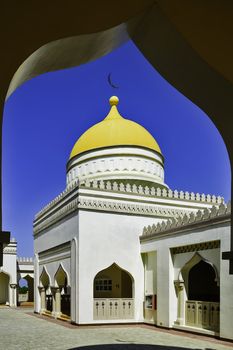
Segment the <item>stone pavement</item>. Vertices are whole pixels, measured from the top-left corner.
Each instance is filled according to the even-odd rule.
[[[202,350],[233,350],[233,343],[219,341],[213,338],[186,334],[181,332],[161,330],[157,328],[137,325],[133,326],[117,326],[83,327],[73,326],[61,321],[53,321],[48,318],[42,318],[33,314],[31,309],[25,308],[9,309],[11,308],[0,308],[0,350],[22,349],[26,350],[47,349],[51,349],[106,350],[185,350],[189,349]]]

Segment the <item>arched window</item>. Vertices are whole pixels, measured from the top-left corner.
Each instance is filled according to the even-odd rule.
[[[95,276],[94,283],[94,298],[132,298],[133,292],[133,280],[130,274],[126,271],[122,269],[115,263],[109,267],[101,271]]]

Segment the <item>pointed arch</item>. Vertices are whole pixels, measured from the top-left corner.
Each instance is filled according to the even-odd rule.
[[[103,271],[108,269],[109,268],[114,266],[115,267],[125,272],[130,276],[133,281],[134,281],[134,279],[131,273],[125,269],[115,262],[114,262],[110,265],[108,265],[101,270],[98,270],[100,271],[96,273],[95,277],[100,273]]]
[[[70,316],[70,288],[68,287],[69,281],[69,276],[62,263],[60,263],[58,268],[54,276],[54,285],[59,288],[60,292],[61,301],[60,302],[60,310],[63,315]]]
[[[18,280],[18,295],[22,293],[23,292],[19,289],[23,286],[21,285],[24,284],[24,286],[26,281],[26,286],[28,290],[27,292],[28,294],[28,299],[23,301],[27,301],[30,302],[34,301],[34,279],[31,275],[31,273],[23,273],[25,274],[21,274],[20,278]],[[19,297],[18,301],[22,301]]]
[[[69,282],[69,277],[68,273],[64,267],[62,263],[60,263],[58,268],[54,276],[54,283],[56,286],[63,287],[69,285],[70,281]]]
[[[199,252],[195,252],[191,259],[187,262],[185,264],[180,270],[178,276],[178,280],[180,281],[184,281],[187,274],[188,274],[192,267],[193,267],[201,261],[202,261],[210,265],[213,269],[215,273],[215,282],[216,280],[218,287],[220,283],[219,273],[215,265],[210,261],[202,256]]]
[[[186,290],[187,300],[209,301],[209,302],[213,301],[218,302],[219,300],[219,276],[218,271],[215,265],[207,259],[204,258],[200,253],[196,252],[188,262],[181,268],[178,277],[179,282],[184,282],[185,290]]]
[[[125,269],[124,269],[114,262],[107,267],[99,271],[95,276],[93,280],[93,292],[94,298],[132,298],[134,294],[134,279],[132,275]]]
[[[46,265],[45,267],[44,265],[40,276],[39,281],[40,286],[42,286],[46,288],[48,288],[51,284],[51,279],[48,272],[47,271]]]

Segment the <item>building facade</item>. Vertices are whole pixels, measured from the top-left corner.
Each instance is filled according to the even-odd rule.
[[[34,263],[33,258],[17,257],[17,244],[16,239],[12,238],[9,244],[5,244],[3,250],[3,266],[0,267],[0,305],[4,305],[12,307],[16,307],[20,302],[24,301],[29,302],[27,301],[33,302],[34,298]],[[25,295],[21,295],[19,290],[20,280],[24,279],[25,285],[27,285],[28,291]]]
[[[228,331],[222,335],[218,320],[215,326],[192,323],[190,315],[185,316],[186,304],[193,301],[190,296],[203,299],[203,294],[178,294],[182,284],[188,288],[190,269],[202,261],[212,267],[219,277],[225,270],[220,270],[220,247],[229,245],[229,234],[218,230],[218,234],[214,236],[211,229],[202,236],[200,228],[192,234],[185,235],[177,233],[180,223],[188,223],[205,214],[225,209],[224,214],[229,215],[229,205],[227,210],[222,197],[171,190],[164,180],[164,159],[159,146],[151,134],[140,125],[121,116],[117,110],[118,98],[114,96],[110,98],[110,111],[106,118],[86,131],[78,140],[74,146],[67,164],[67,181],[65,190],[35,216],[34,224],[35,274],[35,312],[49,314],[55,317],[66,318],[77,324],[85,324],[146,322],[165,327],[192,327],[199,331],[217,333],[227,338],[231,337]],[[166,228],[176,224],[178,229],[171,233],[168,240],[166,233],[158,235],[154,232]],[[209,307],[215,306],[219,316],[219,280],[216,276],[216,299]],[[212,251],[203,255],[204,249],[198,247],[198,240],[207,244],[205,249]],[[179,252],[182,246],[187,247],[186,259]],[[229,281],[229,288],[233,288],[233,281]],[[195,304],[204,300],[194,300]],[[180,274],[176,271],[183,268]],[[185,264],[189,262],[189,270]],[[230,224],[228,219],[228,232]]]
[[[232,279],[228,271],[229,267],[226,262],[222,260],[222,253],[230,245],[230,217],[231,211],[230,202],[228,205],[220,204],[219,209],[215,205],[210,209],[206,209],[190,215],[186,215],[178,219],[173,219],[153,226],[145,227],[140,239],[141,243],[141,251],[144,262],[145,272],[145,318],[147,322],[174,328],[201,332],[212,335],[219,335],[223,338],[232,338],[233,292]],[[155,295],[158,300],[158,306],[154,308],[150,300]]]

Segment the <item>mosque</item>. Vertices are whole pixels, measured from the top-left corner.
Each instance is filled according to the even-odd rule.
[[[34,235],[34,282],[35,312],[67,320],[79,325],[92,324],[147,323],[161,327],[172,328],[219,336],[228,339],[233,339],[232,317],[233,313],[233,277],[228,272],[228,262],[221,259],[222,252],[230,250],[230,221],[231,207],[229,202],[226,206],[222,197],[197,193],[172,190],[164,181],[164,158],[158,144],[151,134],[140,125],[120,115],[117,107],[119,100],[114,95],[110,99],[110,111],[103,121],[91,127],[76,142],[71,152],[67,165],[66,189],[42,209],[35,217],[33,225]]]

